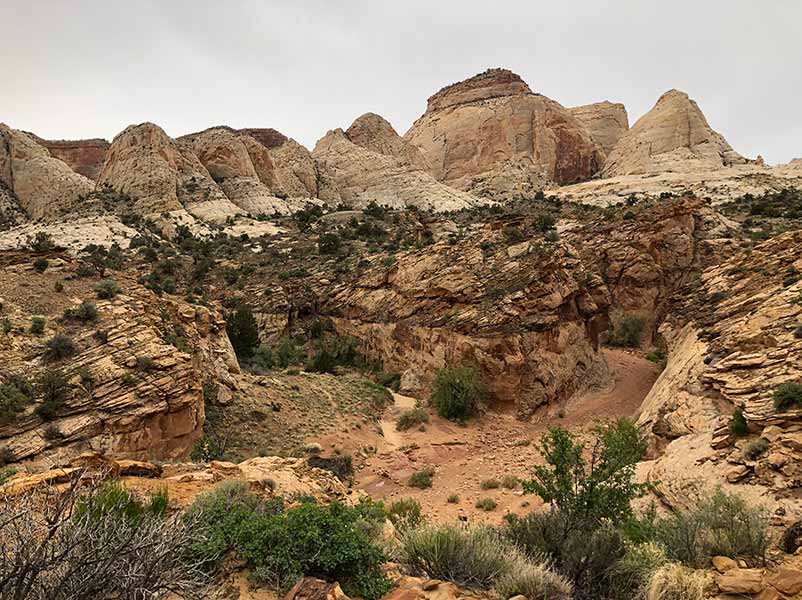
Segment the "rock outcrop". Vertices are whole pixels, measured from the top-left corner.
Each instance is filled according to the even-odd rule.
[[[620,103],[612,103],[608,101],[569,108],[569,112],[588,132],[591,138],[598,146],[604,154],[605,158],[613,149],[619,140],[627,131],[629,127],[627,113],[624,105]]]
[[[107,140],[98,138],[78,140],[45,140],[29,133],[40,144],[48,149],[51,155],[63,161],[74,171],[92,180],[96,180],[103,166],[110,144]]]
[[[388,371],[416,373],[424,389],[429,386],[439,368],[467,361],[475,362],[483,371],[494,402],[513,402],[520,418],[528,418],[540,406],[565,399],[576,391],[606,378],[606,367],[597,347],[597,333],[606,318],[607,299],[601,279],[585,270],[574,249],[568,244],[547,242],[537,236],[512,244],[505,238],[500,224],[489,226],[458,243],[440,242],[420,250],[398,253],[394,265],[374,264],[353,283],[330,284],[318,291],[321,312],[331,316],[339,333],[359,338],[363,350],[371,359],[380,360]],[[525,230],[534,228],[524,220],[507,225]]]
[[[221,315],[211,310],[164,296],[156,303],[156,296],[127,277],[116,275],[123,291],[111,300],[97,300],[97,321],[87,324],[58,318],[91,288],[92,282],[70,281],[64,294],[52,295],[54,281],[64,277],[68,258],[51,256],[48,273],[32,279],[29,255],[9,255],[0,271],[0,290],[11,331],[0,342],[3,381],[14,374],[36,382],[46,373],[60,371],[67,380],[63,402],[45,419],[37,409],[43,399],[36,396],[17,416],[0,424],[0,445],[5,461],[36,468],[61,463],[84,451],[99,451],[111,457],[144,460],[182,458],[188,454],[194,442],[202,435],[205,411],[202,384],[211,377],[223,387],[235,385],[230,371],[239,370]],[[42,356],[46,341],[57,333],[68,335],[76,349],[68,361],[45,361]],[[33,315],[44,316],[47,324],[42,336],[25,335]],[[180,335],[183,351],[170,342]]]
[[[672,89],[661,96],[654,107],[637,121],[627,133],[623,135],[607,157],[602,172],[605,177],[673,171],[681,172],[713,170],[733,165],[746,163],[747,160],[734,151],[724,138],[710,127],[704,115],[696,103],[686,93]]]
[[[802,322],[802,263],[798,251],[802,236],[799,231],[782,234],[704,271],[699,289],[685,295],[661,330],[669,344],[668,365],[643,403],[638,424],[652,436],[656,457],[647,470],[649,478],[661,481],[657,493],[670,506],[686,506],[718,484],[777,511],[774,517],[781,523],[798,519],[801,513],[796,494],[802,475],[802,445],[799,439],[802,426],[802,410],[799,406],[775,407],[774,394],[780,384],[802,381],[802,337],[799,333]],[[734,410],[740,409],[748,429],[738,438],[729,427]]]
[[[312,155],[322,180],[329,182],[339,201],[353,208],[362,208],[372,202],[392,208],[414,207],[435,211],[459,210],[484,202],[469,194],[456,190],[437,181],[427,172],[409,163],[416,155],[385,121],[370,120],[371,124],[379,124],[381,128],[370,128],[370,135],[366,131],[366,119],[361,119],[352,128],[358,140],[373,148],[383,148],[385,153],[357,144],[341,129],[331,131],[317,143]]]
[[[369,150],[388,156],[395,157],[401,164],[424,171],[428,169],[428,164],[418,148],[414,146],[398,135],[390,123],[380,116],[373,113],[366,113],[355,120],[345,132],[346,137],[352,142]]]
[[[32,218],[37,219],[51,218],[65,213],[79,205],[82,198],[94,189],[93,182],[72,170],[65,162],[51,156],[47,148],[39,144],[28,134],[10,128],[0,122],[0,181],[7,191],[13,193],[19,206]]]
[[[250,136],[237,136],[226,128],[215,128],[183,138],[190,144],[198,158],[221,188],[225,194],[234,204],[252,215],[280,213],[290,213],[287,203],[273,195],[269,185],[273,181],[273,164],[267,149]]]
[[[209,173],[188,145],[171,139],[161,128],[151,123],[130,126],[114,138],[98,180],[98,187],[109,187],[130,197],[133,201],[130,209],[141,214],[158,214],[186,209],[192,212],[196,207],[198,216],[207,220],[224,220],[228,216],[243,212],[232,203],[213,181]]]
[[[429,99],[426,113],[418,119],[404,137],[420,149],[436,179],[462,190],[480,190],[485,195],[499,198],[530,194],[552,182],[567,183],[589,178],[601,168],[604,157],[584,127],[560,104],[532,91],[518,75],[504,69],[493,69],[443,89]]]

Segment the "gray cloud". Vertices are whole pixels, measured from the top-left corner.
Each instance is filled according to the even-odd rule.
[[[677,0],[670,3],[639,0],[597,1],[496,1],[279,0],[216,2],[201,0],[118,2],[87,0],[2,0],[0,120],[49,138],[111,137],[129,124],[153,120],[175,136],[218,124],[276,128],[310,147],[329,129],[348,126],[354,118],[368,110],[382,114],[402,133],[424,111],[426,98],[443,86],[497,65],[513,69],[536,90],[568,106],[606,99],[625,103],[632,123],[668,88],[680,88],[697,100],[711,124],[743,155],[762,154],[772,164],[802,155],[802,121],[798,102],[802,89],[802,55],[798,42],[802,4],[796,0]]]

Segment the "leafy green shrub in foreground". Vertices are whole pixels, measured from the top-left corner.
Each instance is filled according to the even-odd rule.
[[[430,402],[442,418],[462,423],[475,416],[484,408],[486,397],[486,390],[481,378],[481,374],[477,368],[471,365],[464,365],[455,367],[447,367],[439,370],[434,383]]]
[[[247,484],[228,484],[200,496],[187,512],[187,519],[196,519],[204,541],[195,545],[194,552],[210,571],[219,568],[229,551],[245,561],[257,581],[281,589],[287,589],[304,574],[339,582],[347,594],[375,600],[385,594],[391,587],[380,567],[386,560],[382,551],[356,526],[364,516],[358,508],[347,507],[335,502],[327,506],[305,503],[285,511],[276,501],[262,502],[247,490]]]

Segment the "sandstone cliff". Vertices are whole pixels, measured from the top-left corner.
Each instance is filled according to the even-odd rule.
[[[65,213],[79,205],[82,197],[86,196],[94,187],[93,182],[73,171],[63,161],[52,157],[47,149],[39,144],[29,135],[0,123],[0,181],[6,189],[14,194],[19,205],[31,218],[38,219],[49,218]]]
[[[587,105],[569,108],[569,112],[588,132],[591,138],[598,146],[604,154],[605,158],[613,149],[619,140],[628,131],[628,117],[624,104],[605,101]]]
[[[404,138],[419,148],[437,179],[460,189],[467,190],[478,188],[489,197],[503,197],[530,194],[551,182],[566,183],[589,178],[601,168],[604,156],[583,126],[560,104],[541,95],[533,93],[521,78],[508,70],[493,69],[443,89],[429,99],[426,113],[415,122]]]
[[[51,155],[65,162],[74,171],[92,180],[96,180],[103,166],[110,144],[106,139],[61,140],[45,140],[33,134],[29,134],[41,145],[48,149]]]
[[[331,183],[339,201],[354,208],[361,208],[372,202],[394,208],[414,207],[436,211],[458,210],[482,203],[478,198],[449,187],[435,180],[429,173],[410,163],[416,155],[385,121],[370,120],[379,126],[368,134],[365,119],[361,119],[351,128],[357,140],[369,146],[365,147],[351,140],[340,128],[330,132],[318,142],[312,155],[322,179]],[[379,152],[379,148],[383,149],[386,153]]]
[[[669,342],[668,365],[643,404],[638,424],[653,437],[656,459],[643,470],[649,478],[661,481],[658,491],[662,499],[670,506],[687,506],[719,484],[732,488],[747,498],[776,510],[775,517],[781,524],[801,517],[796,492],[800,481],[802,412],[798,407],[776,409],[773,396],[779,384],[802,381],[802,338],[799,333],[802,316],[799,246],[802,241],[801,232],[790,232],[773,238],[704,271],[699,289],[687,288],[662,330]],[[740,407],[749,432],[740,437],[733,434],[730,425],[734,411]]]
[[[223,388],[236,385],[228,371],[239,369],[221,317],[212,310],[164,296],[156,303],[156,296],[131,279],[116,276],[124,291],[111,300],[96,300],[98,319],[86,323],[58,318],[65,309],[75,307],[81,299],[92,298],[93,279],[73,279],[65,282],[62,294],[52,294],[54,282],[66,276],[72,268],[69,258],[50,255],[51,267],[43,274],[34,274],[27,254],[8,254],[0,270],[0,295],[3,299],[3,311],[12,329],[0,339],[1,377],[4,383],[13,374],[36,382],[45,373],[60,370],[68,381],[63,404],[46,418],[36,410],[42,400],[38,397],[13,419],[0,424],[0,445],[5,461],[40,466],[55,464],[86,450],[99,451],[114,457],[147,460],[184,458],[202,433],[204,418],[203,383],[211,378]],[[75,354],[63,362],[43,359],[44,343],[58,332],[70,336],[76,348]],[[46,323],[42,335],[27,334],[32,315],[45,317]]]
[[[711,170],[748,162],[734,151],[720,134],[712,130],[698,105],[683,92],[672,89],[661,96],[654,107],[636,122],[628,132],[622,136],[605,161],[601,175],[608,177],[623,175],[675,171],[682,172]]]

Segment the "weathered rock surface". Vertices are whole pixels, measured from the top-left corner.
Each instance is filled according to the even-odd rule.
[[[662,498],[671,506],[686,506],[718,485],[734,490],[753,501],[781,511],[781,522],[799,519],[800,509],[795,493],[801,478],[802,445],[798,439],[802,423],[802,411],[796,407],[782,410],[775,407],[773,395],[780,383],[802,381],[802,339],[795,333],[802,322],[802,277],[802,262],[797,251],[802,240],[801,232],[789,232],[775,237],[704,271],[699,289],[686,294],[688,301],[678,301],[662,331],[669,343],[668,366],[644,402],[638,424],[653,436],[658,446],[668,444],[654,462],[648,477],[663,482],[657,487]],[[747,436],[735,438],[729,428],[731,413],[740,406],[748,427]],[[756,454],[746,451],[748,446],[762,437],[768,445]]]
[[[629,127],[628,116],[624,105],[620,103],[612,103],[608,101],[574,107],[568,109],[571,114],[589,133],[591,138],[599,147],[606,157],[613,149],[623,135],[627,132]]]
[[[636,122],[628,132],[622,136],[605,161],[602,175],[607,177],[670,171],[686,172],[691,171],[708,171],[737,164],[747,163],[746,159],[735,152],[723,137],[712,129],[695,101],[691,100],[686,93],[672,89],[661,96],[654,107]]]
[[[0,426],[0,445],[14,460],[29,466],[59,464],[84,451],[97,451],[116,458],[149,459],[174,459],[186,456],[195,441],[200,437],[204,421],[203,382],[213,376],[222,386],[234,385],[228,370],[238,368],[221,316],[211,310],[163,296],[157,304],[155,295],[131,279],[118,276],[123,292],[111,300],[97,300],[98,321],[87,325],[58,319],[65,309],[77,305],[76,295],[85,297],[93,282],[77,281],[67,283],[65,294],[52,295],[52,286],[69,258],[52,259],[47,274],[32,279],[30,261],[25,255],[9,255],[0,273],[0,293],[12,331],[0,340],[0,354],[4,379],[13,373],[34,380],[48,369],[61,368],[69,383],[65,402],[46,423],[35,411],[40,399],[36,398],[15,419]],[[58,332],[68,334],[78,350],[65,364],[42,361],[45,341]],[[33,314],[44,316],[47,324],[43,336],[25,335]],[[179,324],[191,354],[180,350],[166,341]],[[97,329],[107,332],[107,342],[93,335]]]
[[[345,132],[346,137],[352,142],[369,150],[398,159],[401,163],[420,170],[428,170],[428,165],[419,149],[398,135],[390,123],[380,116],[373,113],[367,113],[355,120]]]
[[[41,145],[48,149],[52,156],[63,161],[74,171],[92,180],[96,180],[103,166],[110,144],[107,140],[98,138],[78,140],[45,140],[33,134],[29,134]]]
[[[363,208],[371,202],[394,208],[414,207],[436,211],[460,210],[484,202],[474,196],[449,187],[437,181],[427,172],[409,164],[409,154],[404,153],[405,144],[391,128],[373,132],[374,136],[366,140],[364,127],[360,126],[356,130],[360,135],[360,139],[374,147],[382,146],[388,153],[390,147],[404,154],[401,158],[371,150],[355,143],[340,129],[331,131],[317,143],[313,155],[318,170],[322,177],[331,182],[336,190],[338,200],[353,208]]]
[[[550,182],[567,183],[589,178],[601,168],[604,157],[584,127],[560,104],[541,95],[533,93],[521,78],[508,70],[493,69],[443,89],[429,99],[426,113],[416,121],[404,137],[420,149],[435,178],[459,189],[472,190],[479,186],[488,197],[504,197],[511,189],[518,193],[529,193],[541,189]],[[500,180],[489,186],[488,180],[500,175]]]
[[[47,148],[39,144],[28,134],[10,128],[0,122],[0,181],[7,191],[13,193],[19,206],[32,218],[37,219],[50,218],[67,212],[78,205],[83,197],[93,190],[94,185],[91,180],[75,172],[64,162],[51,156]]]
[[[566,398],[577,390],[604,379],[607,368],[596,346],[599,322],[606,318],[607,299],[602,281],[587,271],[575,251],[569,244],[549,243],[537,238],[513,244],[505,240],[500,227],[489,226],[455,245],[443,241],[419,251],[400,252],[394,265],[373,264],[355,283],[329,285],[318,292],[322,313],[331,315],[338,332],[358,338],[366,355],[382,361],[388,371],[401,372],[413,370],[427,387],[440,367],[472,360],[483,370],[492,396],[496,402],[514,402],[520,418],[527,418],[541,405]],[[524,230],[527,224],[517,223]]]

